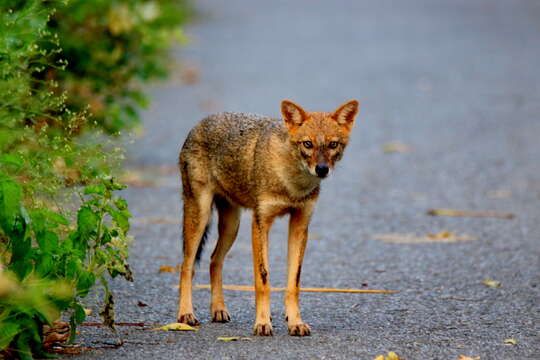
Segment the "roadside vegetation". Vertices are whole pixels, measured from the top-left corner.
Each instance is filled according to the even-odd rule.
[[[169,61],[166,52],[183,37],[181,27],[190,13],[184,0],[82,0],[60,1],[28,0],[3,0],[0,5],[0,357],[28,359],[47,356],[47,330],[61,318],[70,321],[69,332],[56,340],[74,339],[77,325],[86,319],[84,299],[94,286],[99,285],[103,294],[101,315],[104,323],[114,329],[113,295],[108,288],[109,278],[122,277],[131,282],[132,276],[128,263],[129,223],[130,215],[127,203],[117,193],[124,188],[115,178],[124,155],[117,137],[133,128],[139,121],[138,111],[148,105],[148,99],[140,89],[145,82],[166,77]]]

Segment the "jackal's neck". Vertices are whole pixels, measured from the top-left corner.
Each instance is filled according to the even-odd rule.
[[[299,157],[287,136],[285,139],[281,138],[279,142],[279,145],[274,148],[278,156],[274,157],[274,168],[281,184],[287,192],[289,196],[294,199],[303,199],[317,191],[320,185],[320,178],[311,175]]]

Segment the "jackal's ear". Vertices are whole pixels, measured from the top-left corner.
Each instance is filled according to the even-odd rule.
[[[298,105],[293,102],[287,100],[283,100],[281,104],[281,112],[284,120],[286,124],[289,129],[300,126],[305,120],[307,115],[304,109]]]
[[[351,130],[354,123],[355,118],[358,113],[359,103],[357,100],[351,100],[339,106],[334,112],[332,116],[337,122],[339,124],[345,127],[349,131]]]

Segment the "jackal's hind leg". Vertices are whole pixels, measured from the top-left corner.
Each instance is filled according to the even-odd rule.
[[[213,195],[210,191],[204,190],[194,196],[184,196],[183,233],[183,250],[184,256],[180,274],[179,301],[177,318],[178,322],[185,323],[191,325],[197,325],[198,321],[194,315],[192,303],[192,278],[194,275],[194,266],[196,254],[198,249],[206,227],[210,219]]]
[[[238,231],[240,219],[240,208],[221,198],[216,198],[215,202],[218,212],[219,218],[218,231],[219,233],[217,243],[211,257],[210,269],[211,289],[211,313],[213,322],[230,322],[230,316],[225,305],[224,301],[222,285],[222,271],[224,259],[227,253],[230,249],[236,238]]]

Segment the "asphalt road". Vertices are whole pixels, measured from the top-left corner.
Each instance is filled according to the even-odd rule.
[[[294,1],[197,1],[201,18],[186,30],[193,43],[177,51],[191,85],[178,80],[152,89],[155,100],[144,121],[145,134],[130,147],[128,164],[147,180],[124,192],[134,216],[131,262],[136,277],[135,283],[113,282],[118,322],[142,322],[148,327],[175,322],[178,274],[158,272],[161,265],[175,266],[181,261],[179,180],[174,170],[179,147],[191,127],[209,111],[244,111],[278,117],[280,100],[290,99],[310,110],[330,111],[347,99],[361,100],[360,114],[344,159],[331,179],[325,180],[310,230],[311,234],[302,273],[303,287],[386,289],[398,291],[397,295],[304,293],[301,297],[304,320],[312,326],[312,337],[289,337],[283,317],[282,293],[273,294],[274,337],[253,338],[254,296],[249,292],[225,291],[225,298],[233,320],[227,324],[210,323],[208,290],[194,290],[196,313],[203,326],[196,332],[147,331],[137,327],[118,327],[123,346],[107,348],[116,338],[103,327],[81,327],[80,344],[92,348],[76,358],[86,359],[370,359],[393,350],[404,359],[457,359],[459,355],[489,359],[540,359],[540,3],[536,1],[472,0],[350,1],[298,0]],[[251,285],[252,277],[249,212],[244,214],[238,239],[225,263],[224,284]],[[273,286],[284,286],[286,267],[286,220],[277,221],[270,236],[270,277]],[[409,238],[398,244],[377,239],[377,234],[437,234],[444,230],[475,239],[447,243],[438,238],[426,243]],[[436,217],[425,215],[431,207],[516,214],[514,218]],[[208,285],[209,245],[194,283]],[[408,147],[404,153],[385,153],[384,145],[395,140]],[[217,341],[219,336],[243,336],[252,340],[229,342]],[[500,281],[501,287],[485,286],[484,279]],[[516,345],[503,344],[504,339],[516,339]]]

